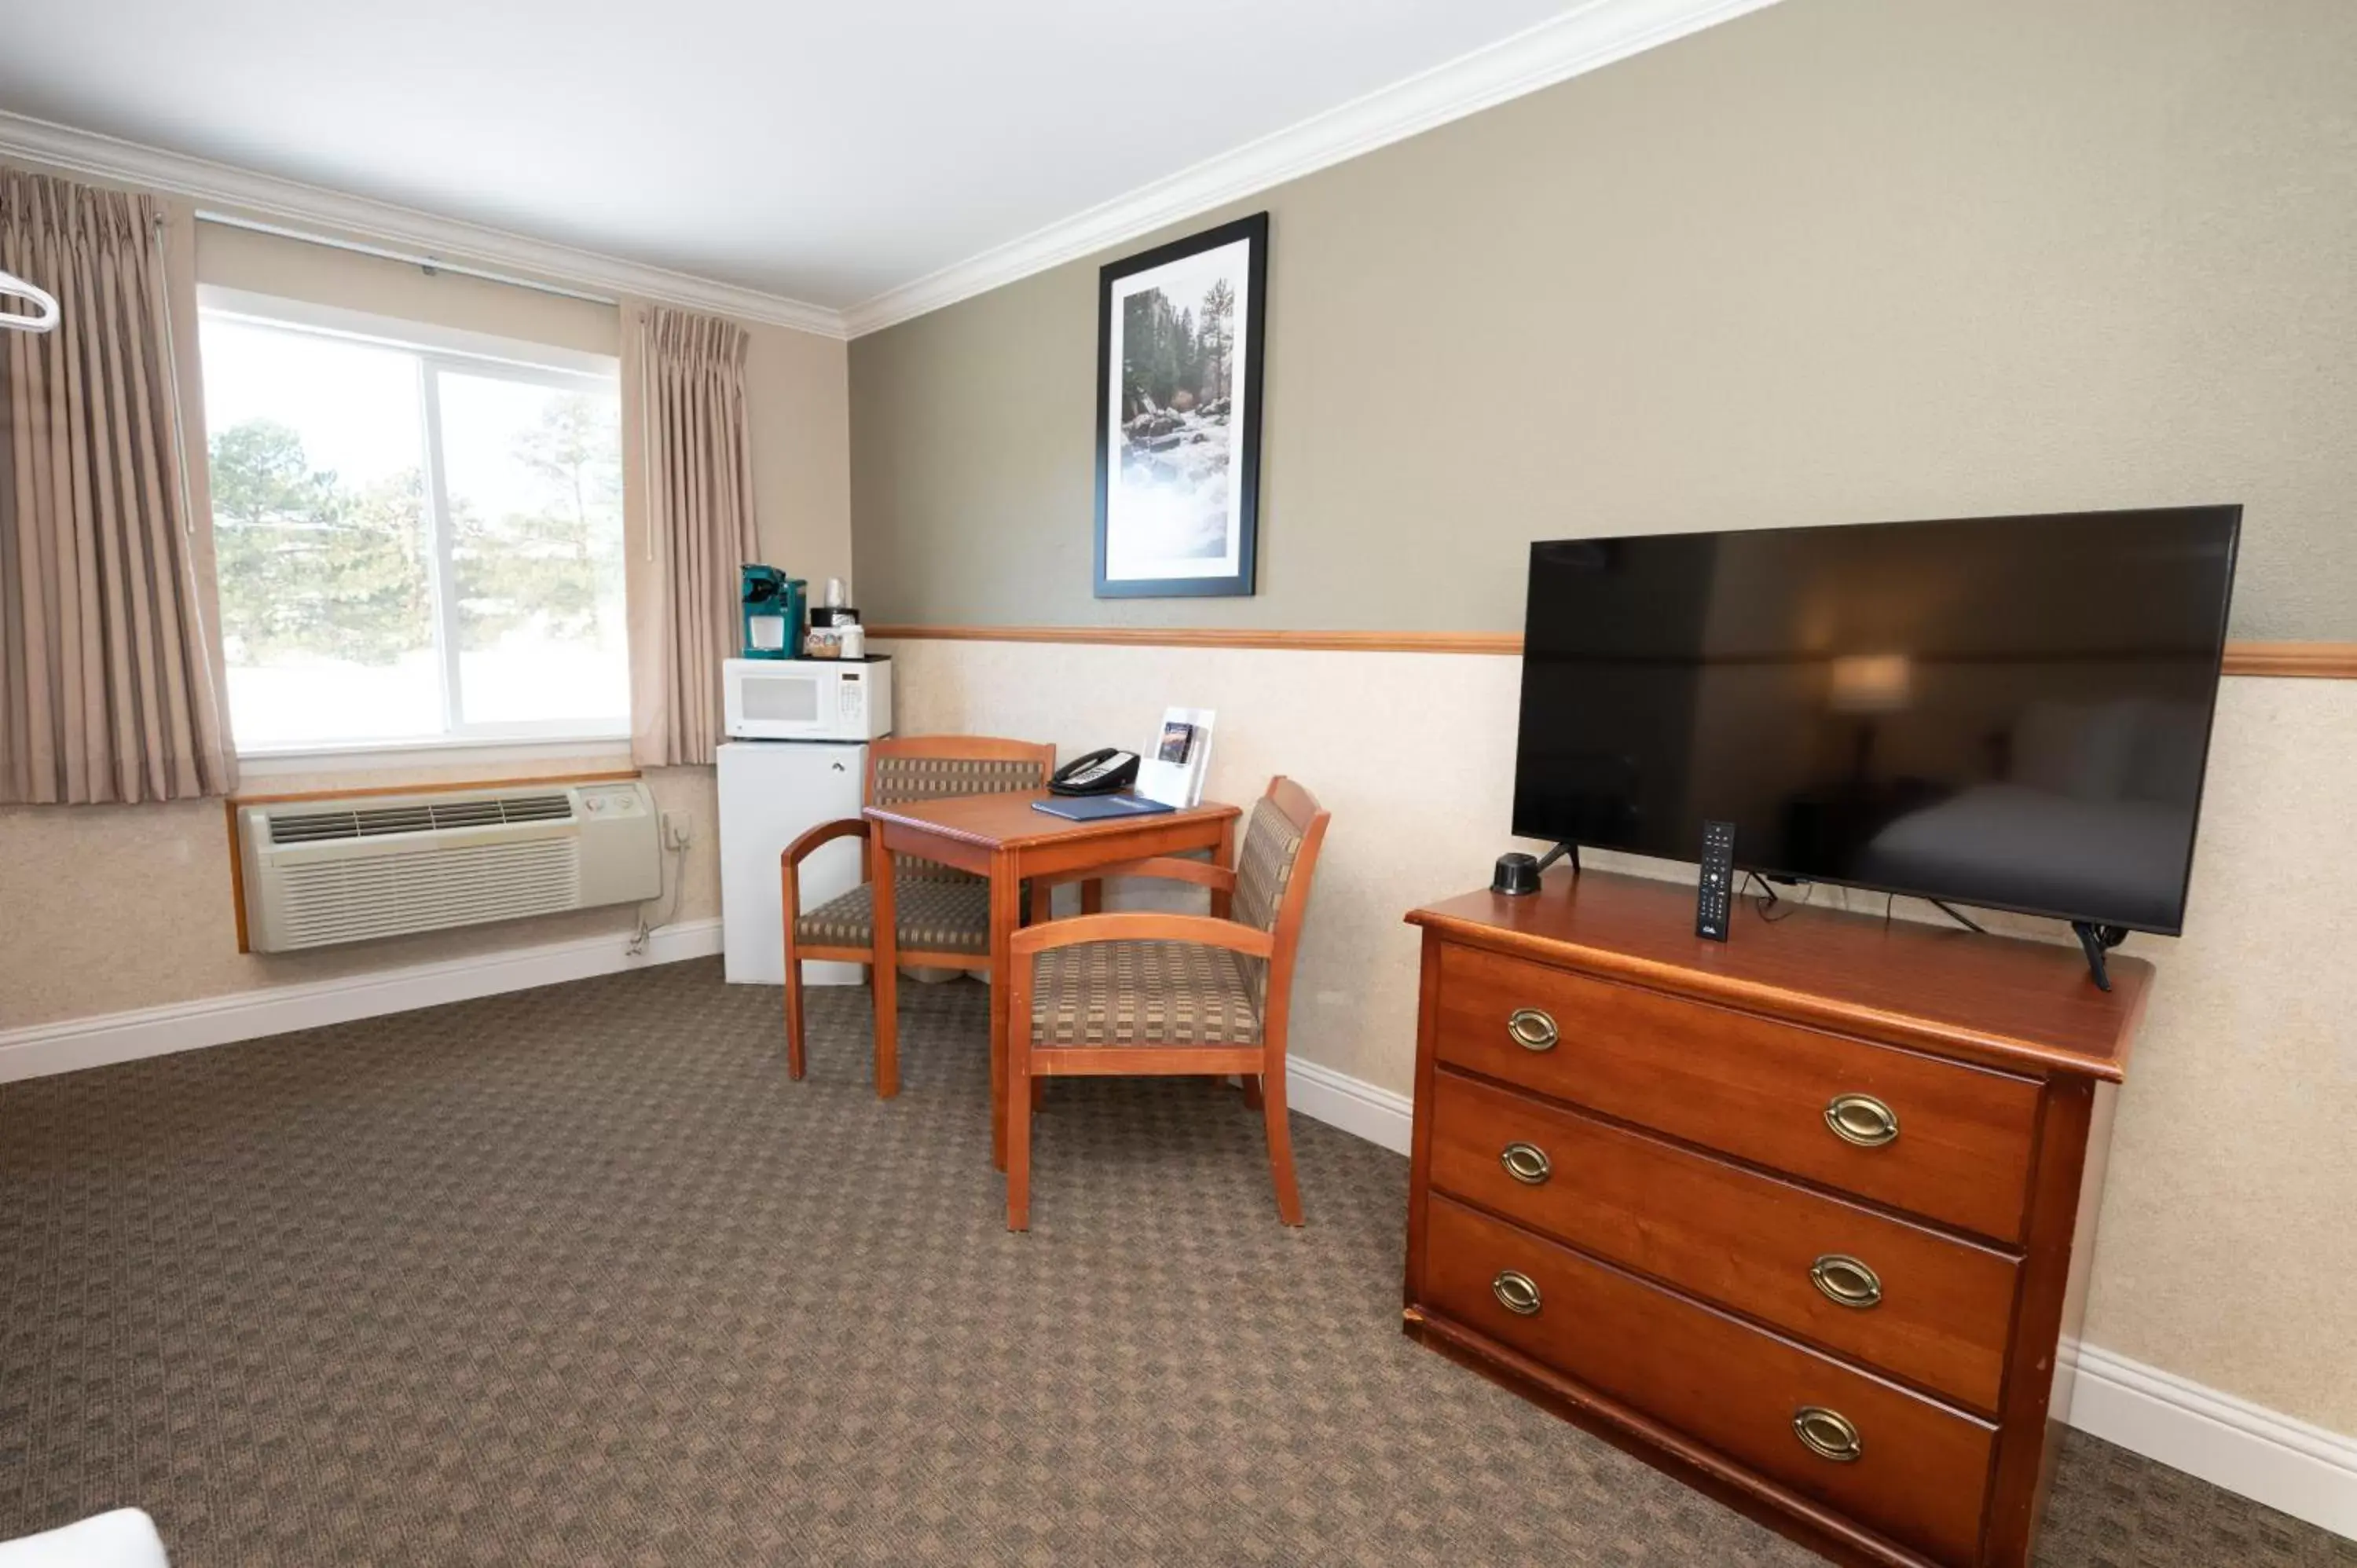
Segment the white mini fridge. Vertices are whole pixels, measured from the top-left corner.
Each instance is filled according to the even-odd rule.
[[[717,747],[718,832],[726,980],[734,983],[783,984],[783,927],[780,865],[782,850],[811,827],[860,814],[868,749],[865,742],[786,741],[731,741]],[[799,868],[804,909],[852,890],[862,879],[863,840],[844,837],[819,847]],[[803,966],[806,985],[859,983],[860,965],[813,961]]]

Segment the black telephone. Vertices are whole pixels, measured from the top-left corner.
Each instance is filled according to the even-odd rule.
[[[1052,793],[1067,796],[1090,796],[1113,792],[1135,783],[1141,763],[1137,754],[1109,747],[1095,750],[1072,760],[1055,771],[1048,787]]]

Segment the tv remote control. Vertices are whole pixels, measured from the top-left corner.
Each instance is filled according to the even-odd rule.
[[[1732,822],[1708,821],[1704,825],[1701,880],[1698,884],[1695,935],[1721,942],[1728,940],[1734,871],[1732,857],[1735,826]]]

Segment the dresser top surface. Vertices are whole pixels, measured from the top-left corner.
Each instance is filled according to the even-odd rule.
[[[1407,920],[1441,935],[1611,979],[2036,1073],[2059,1070],[2118,1081],[2154,971],[2141,960],[2112,954],[2110,993],[2096,988],[2077,949],[1803,906],[1772,922],[1745,916],[1724,944],[1694,935],[1695,890],[1686,885],[1592,871],[1577,876],[1557,868],[1535,895],[1508,897],[1483,889],[1415,910]]]

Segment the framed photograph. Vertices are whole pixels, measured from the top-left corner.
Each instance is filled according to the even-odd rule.
[[[1254,593],[1262,352],[1268,217],[1264,211],[1105,266],[1101,270],[1094,590],[1099,597],[1247,596]]]

